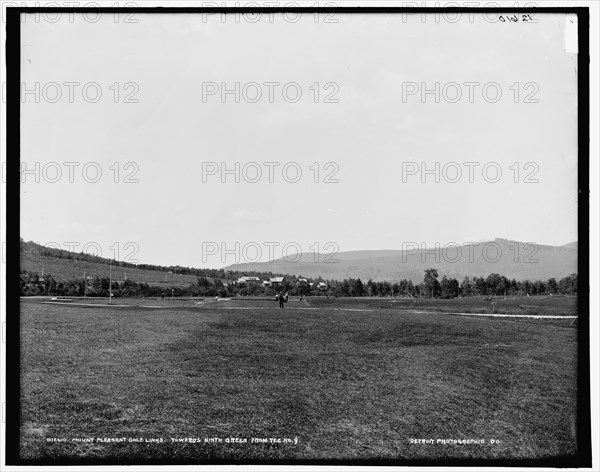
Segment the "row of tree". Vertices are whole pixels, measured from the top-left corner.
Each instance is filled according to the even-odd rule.
[[[456,278],[449,278],[444,275],[440,281],[437,269],[426,269],[424,279],[421,285],[422,295],[428,298],[455,298],[461,296],[469,297],[482,295],[487,296],[532,295],[547,295],[554,294],[577,295],[577,274],[572,274],[557,281],[555,278],[550,278],[545,281],[519,281],[494,273],[486,277],[465,277],[461,283]]]
[[[377,282],[370,280],[364,283],[359,279],[348,278],[342,281],[315,279],[312,284],[305,280],[291,276],[285,277],[282,283],[274,287],[265,287],[260,283],[250,282],[238,284],[232,283],[224,284],[220,278],[198,277],[197,282],[189,285],[176,287],[151,285],[130,280],[112,282],[111,287],[109,277],[96,277],[92,279],[75,279],[64,281],[58,280],[49,274],[42,276],[34,272],[22,271],[20,280],[21,296],[49,295],[62,296],[92,296],[105,297],[109,295],[109,285],[114,297],[196,296],[219,297],[244,296],[272,296],[278,291],[286,292],[293,296],[309,296],[324,295],[338,297],[359,297],[368,296],[422,298],[448,298],[482,296],[541,295],[577,295],[577,274],[572,274],[559,280],[552,278],[545,281],[519,281],[496,274],[491,274],[486,277],[466,277],[460,282],[455,278],[444,276],[440,278],[437,269],[426,269],[422,283],[415,283],[404,279],[394,283],[385,281]],[[318,282],[325,282],[322,287],[318,288]]]

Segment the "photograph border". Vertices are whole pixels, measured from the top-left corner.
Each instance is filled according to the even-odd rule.
[[[6,51],[7,90],[6,109],[7,113],[6,168],[6,248],[6,421],[5,454],[7,465],[215,465],[223,464],[272,465],[358,465],[381,466],[459,466],[577,467],[592,467],[591,442],[590,375],[590,259],[589,235],[590,187],[589,183],[590,147],[590,57],[589,53],[590,21],[589,7],[448,7],[444,8],[428,7],[177,7],[126,7],[6,7]],[[110,459],[38,460],[25,460],[20,457],[21,398],[20,383],[20,250],[20,177],[20,140],[21,28],[20,15],[25,13],[115,13],[167,14],[236,13],[240,14],[271,13],[405,14],[410,13],[487,13],[491,12],[573,14],[578,17],[577,93],[578,113],[578,293],[577,456],[535,459],[513,459],[491,460],[482,459],[422,460],[271,460],[229,461],[223,460],[196,461],[172,459],[165,460],[137,460],[127,461]]]

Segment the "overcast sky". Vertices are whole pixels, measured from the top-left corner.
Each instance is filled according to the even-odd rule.
[[[22,81],[31,91],[22,106],[21,158],[30,170],[39,162],[41,182],[29,173],[21,187],[21,236],[42,243],[97,243],[108,257],[115,242],[121,248],[120,259],[126,255],[125,244],[133,241],[139,249],[134,259],[147,263],[219,267],[239,261],[203,254],[202,243],[257,244],[264,248],[262,260],[268,259],[267,243],[296,243],[305,253],[333,241],[341,251],[372,249],[402,249],[403,243],[427,244],[480,241],[498,237],[558,246],[577,240],[577,55],[565,33],[574,17],[536,14],[537,23],[488,21],[478,14],[453,23],[430,17],[377,14],[336,14],[332,24],[314,16],[249,18],[135,14],[136,24],[106,14],[95,22],[65,15],[54,23],[29,15],[22,25]],[[240,182],[202,171],[240,166]],[[430,170],[439,165],[439,183],[431,173],[421,182],[422,162]],[[239,104],[234,93],[221,97],[222,83],[232,90],[238,82]],[[432,91],[439,82],[439,104],[434,93],[421,97],[422,83]],[[263,175],[255,184],[255,167],[245,166],[252,161],[260,165]],[[56,177],[54,161],[62,168],[61,179]],[[98,167],[103,175],[92,184]],[[324,183],[329,174],[339,182]],[[298,167],[303,174],[292,184]],[[93,104],[98,88],[103,96]],[[303,95],[293,103],[298,89]]]

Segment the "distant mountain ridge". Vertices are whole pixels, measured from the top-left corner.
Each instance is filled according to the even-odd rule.
[[[440,274],[459,279],[469,276],[485,277],[492,273],[496,273],[518,280],[545,280],[552,277],[558,279],[577,272],[577,241],[563,246],[540,245],[498,238],[492,241],[459,245],[453,244],[431,248],[422,248],[415,244],[406,246],[404,250],[373,250],[341,252],[337,254],[317,254],[311,253],[259,263],[244,263],[227,266],[225,270],[281,273],[340,280],[348,278],[359,278],[363,280],[388,281],[407,279],[417,282],[422,281],[424,269],[437,268]]]

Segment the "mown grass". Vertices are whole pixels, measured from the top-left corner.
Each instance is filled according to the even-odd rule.
[[[484,296],[447,299],[431,299],[419,298],[415,299],[389,298],[340,298],[310,297],[311,304],[318,306],[327,306],[327,304],[344,305],[354,305],[358,303],[365,307],[369,306],[383,308],[390,306],[402,310],[416,310],[437,311],[447,313],[492,313],[492,300],[495,304],[494,312],[501,314],[538,315],[577,315],[577,297],[558,295],[554,296],[532,296],[482,297]]]
[[[576,327],[419,313],[376,305],[381,301],[322,301],[287,304],[287,310],[278,310],[273,302],[253,302],[248,310],[234,310],[239,302],[210,303],[199,307],[176,306],[159,309],[56,306],[23,300],[21,318],[22,342],[22,459],[45,462],[74,460],[161,461],[200,463],[227,461],[390,460],[473,458],[484,459],[534,459],[576,455]],[[298,438],[295,444],[170,443],[170,437]],[[50,438],[96,437],[164,438],[164,443],[48,443]],[[484,445],[410,445],[410,438],[486,439]],[[349,307],[374,311],[345,311]]]
[[[488,314],[492,313],[492,301],[496,304],[493,308],[495,314],[575,316],[578,314],[577,297],[573,296],[541,296],[477,297],[446,299],[430,299],[420,298],[414,299],[378,297],[340,298],[320,296],[313,296],[306,298],[302,305],[298,305],[299,297],[290,297],[290,307],[299,306],[308,306],[321,309],[325,308],[376,309],[395,309],[403,311],[410,310],[449,313],[463,313]],[[163,300],[157,297],[140,299],[113,298],[113,304],[182,306],[189,305],[199,301],[210,302],[216,301],[214,297],[176,297],[172,300],[169,295]],[[258,297],[235,297],[219,300],[219,306],[273,307],[274,297]],[[108,298],[92,297],[58,297],[58,301],[65,299],[78,303],[108,304]]]

